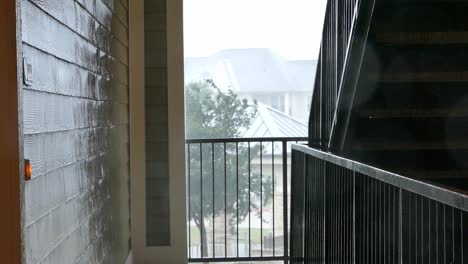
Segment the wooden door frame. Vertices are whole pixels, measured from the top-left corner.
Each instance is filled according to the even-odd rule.
[[[24,202],[24,178],[22,112],[22,89],[20,84],[22,79],[21,60],[21,40],[20,15],[20,0],[5,0],[0,2],[0,49],[1,53],[0,66],[0,90],[2,94],[0,98],[0,167],[1,171],[0,196],[0,209],[2,213],[0,220],[0,255],[3,263],[22,263],[23,257],[22,234]]]

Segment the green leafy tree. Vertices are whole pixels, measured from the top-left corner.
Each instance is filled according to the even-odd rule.
[[[189,146],[190,192],[190,220],[194,222],[200,232],[202,247],[202,256],[208,256],[208,248],[206,227],[205,220],[211,218],[226,215],[227,223],[230,232],[235,231],[236,223],[244,221],[250,212],[257,212],[262,200],[265,206],[272,197],[271,179],[267,177],[261,177],[259,173],[251,169],[251,161],[260,154],[258,144],[214,143],[210,144],[193,144]],[[250,105],[247,100],[241,99],[231,90],[224,92],[217,87],[212,80],[190,83],[186,88],[186,138],[233,138],[240,137],[242,132],[250,126],[257,112],[256,105]]]
[[[206,80],[201,82],[194,82],[189,84],[186,88],[186,116],[187,138],[216,138],[220,137],[231,138],[240,137],[242,129],[247,129],[250,125],[256,114],[256,105],[250,105],[246,99],[240,99],[237,94],[230,90],[223,92],[216,86],[212,80]]]

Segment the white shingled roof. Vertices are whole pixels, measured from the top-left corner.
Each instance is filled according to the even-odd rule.
[[[211,78],[220,89],[230,89],[239,93],[252,93],[259,92],[266,93],[271,92],[312,91],[315,78],[317,64],[317,60],[289,61],[285,59],[268,49],[233,49],[218,52],[208,57],[190,58],[185,58],[185,82],[188,83]]]

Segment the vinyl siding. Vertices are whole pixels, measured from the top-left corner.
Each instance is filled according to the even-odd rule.
[[[130,249],[129,180],[128,45],[128,0],[22,0],[21,8],[24,67],[32,70],[23,84],[24,92],[24,104],[23,108],[25,140],[24,144],[25,158],[30,159],[33,167],[33,178],[25,184],[25,245],[26,263],[124,263]]]

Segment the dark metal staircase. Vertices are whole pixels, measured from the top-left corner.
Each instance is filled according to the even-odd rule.
[[[329,0],[310,118],[309,146],[413,178],[464,191],[468,190],[468,112],[468,18],[468,1],[452,0],[379,0],[343,1]],[[341,12],[349,8],[355,8],[354,16],[344,16],[350,21],[343,23]],[[344,23],[350,27],[341,27]]]
[[[465,16],[468,12],[468,1],[377,1],[364,54],[364,58],[354,101],[349,130],[350,134],[346,135],[344,155],[353,159],[410,177],[428,181],[468,191],[468,20]]]

